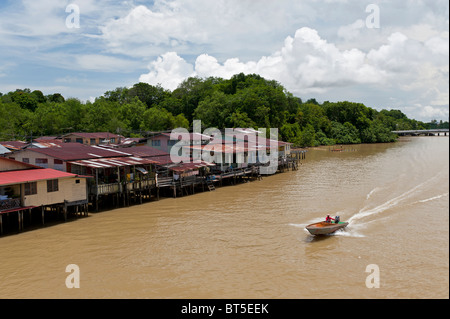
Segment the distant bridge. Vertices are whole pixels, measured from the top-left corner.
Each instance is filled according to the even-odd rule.
[[[397,131],[393,131],[391,132],[400,135],[398,136],[403,136],[407,135],[416,136],[420,135],[433,136],[442,134],[446,137],[449,132],[449,129],[432,129],[428,130],[409,130]]]

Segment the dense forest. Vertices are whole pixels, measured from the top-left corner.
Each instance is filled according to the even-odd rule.
[[[396,140],[396,135],[390,132],[394,130],[423,129],[433,127],[448,128],[448,123],[424,123],[411,119],[398,110],[384,110],[378,111],[362,104],[347,101],[318,103],[315,99],[304,101],[290,93],[278,82],[265,79],[258,75],[245,75],[241,73],[228,80],[214,77],[203,79],[195,77],[188,78],[172,92],[159,86],[154,86],[144,83],[138,83],[130,88],[122,87],[105,93],[93,101],[82,102],[75,98],[65,98],[58,93],[45,96],[40,90],[21,89],[4,94],[0,93],[0,140],[28,139],[32,136],[53,136],[71,132],[89,132],[108,131],[130,137],[146,136],[147,132],[169,130],[179,127],[190,128],[194,119],[201,120],[203,129],[208,127],[225,128],[268,128],[275,127],[279,128],[279,138],[301,147],[322,145],[391,142]]]

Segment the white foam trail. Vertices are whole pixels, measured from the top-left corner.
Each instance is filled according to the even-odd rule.
[[[371,198],[369,197],[373,196],[371,195],[378,191],[382,189],[379,187],[374,188],[371,192],[368,193],[366,198],[367,200]]]
[[[353,229],[351,230],[344,229],[346,230],[338,231],[332,234],[334,236],[350,237],[363,238],[366,236],[354,231]]]
[[[296,224],[290,223],[289,226],[292,226],[298,228],[303,228],[307,226],[307,224]]]
[[[349,219],[349,223],[351,223],[356,220],[369,216],[383,212],[393,207],[397,206],[403,201],[408,198],[412,195],[426,183],[425,181],[406,192],[380,205],[374,208],[367,210],[362,209],[356,214]]]
[[[416,202],[412,204],[420,203],[424,203],[430,201],[436,200],[449,195],[448,191],[447,193],[446,193],[436,196],[426,199],[417,201],[418,202]]]

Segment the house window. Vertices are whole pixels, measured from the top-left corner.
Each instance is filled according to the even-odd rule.
[[[80,184],[80,180],[78,178],[76,181],[76,184]]]
[[[45,168],[48,168],[48,159],[42,158],[36,158],[35,160],[35,164],[38,166]]]
[[[47,192],[57,192],[58,190],[58,180],[56,179],[52,180],[47,180]]]
[[[115,138],[111,138],[110,141],[110,142],[114,144],[115,142]]]
[[[64,165],[63,160],[58,159],[54,159],[54,164],[53,168],[57,170],[63,171],[64,169]]]
[[[91,138],[90,141],[90,145],[95,145],[96,143],[96,139],[95,138]]]
[[[158,146],[156,147],[161,146],[161,141],[159,140],[152,140],[152,146]]]
[[[24,163],[30,163],[29,158],[23,158],[22,161]]]
[[[177,142],[178,144],[178,140],[169,140],[168,142],[168,146],[171,147],[175,145]]]
[[[83,139],[81,138],[76,138],[76,143],[80,143],[83,144]]]
[[[33,182],[25,184],[25,194],[26,196],[30,195],[34,195],[37,194],[37,182]]]

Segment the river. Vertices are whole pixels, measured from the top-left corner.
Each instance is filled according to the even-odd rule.
[[[400,139],[398,143],[348,146],[343,152],[330,152],[328,147],[311,149],[297,171],[290,171],[247,183],[174,199],[168,198],[139,205],[97,213],[74,221],[0,237],[0,298],[186,298],[249,299],[363,298],[372,299],[399,298],[449,298],[449,137],[413,137]],[[305,229],[306,225],[324,218],[328,213],[350,223],[346,230],[321,238],[311,236]],[[66,278],[71,274],[65,270],[68,264],[78,265],[80,288],[67,289]],[[376,281],[380,285],[374,288],[368,287]]]

